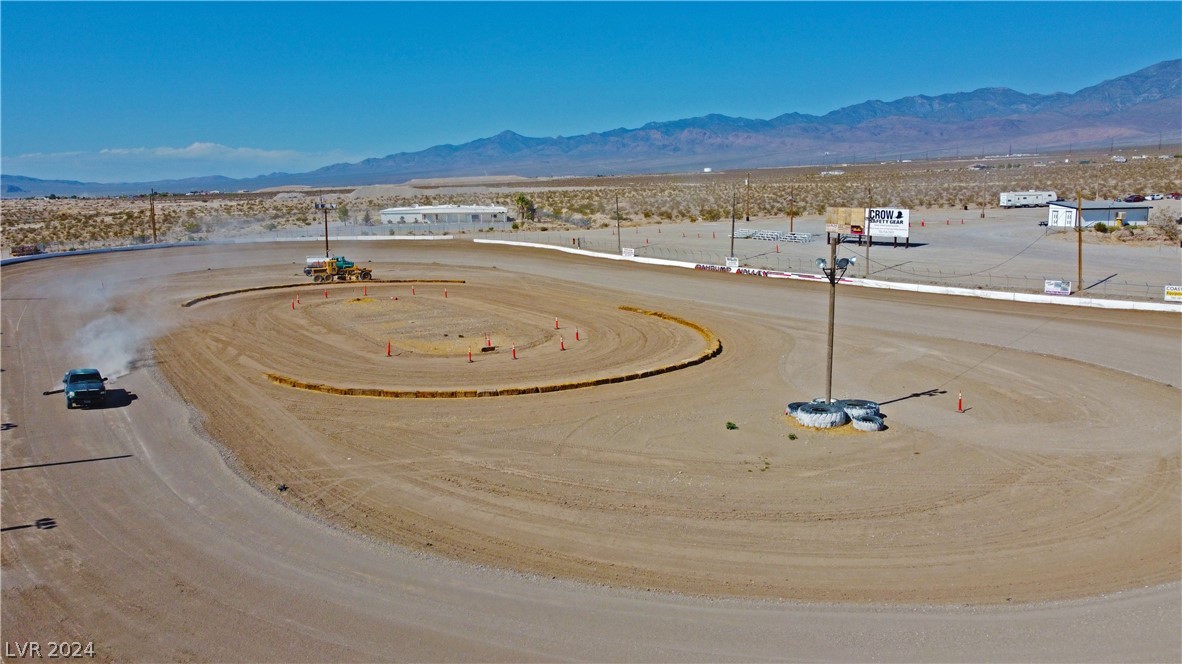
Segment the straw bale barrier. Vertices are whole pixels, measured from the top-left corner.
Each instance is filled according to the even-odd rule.
[[[564,383],[517,387],[506,387],[490,389],[412,390],[393,390],[381,388],[353,387],[343,387],[306,381],[272,372],[263,373],[273,383],[299,389],[335,395],[398,399],[435,399],[474,398],[538,394],[585,388],[631,381],[655,376],[698,365],[721,354],[723,347],[721,340],[708,329],[698,324],[663,312],[647,310],[621,305],[622,310],[655,317],[688,327],[699,333],[707,341],[707,348],[696,356],[690,359],[664,366],[637,372]]]

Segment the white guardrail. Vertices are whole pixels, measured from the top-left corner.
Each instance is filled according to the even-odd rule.
[[[983,290],[957,287],[946,287],[866,279],[842,278],[839,283],[864,287],[1032,303],[1101,308],[1182,313],[1182,304],[1084,298]],[[827,281],[825,276],[818,274],[774,271],[750,268],[739,268],[735,270],[722,266],[644,257],[628,257],[544,244],[500,240],[474,239],[473,242],[480,244],[496,244],[545,249],[590,257],[693,269],[726,272],[770,278],[791,279],[814,281]]]

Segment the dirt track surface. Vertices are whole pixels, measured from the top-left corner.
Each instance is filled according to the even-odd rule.
[[[245,294],[182,309],[180,302],[211,292],[292,279],[299,247],[207,248],[59,259],[3,269],[3,313],[3,491],[5,528],[53,517],[56,528],[11,530],[2,537],[4,640],[94,639],[100,657],[123,660],[652,660],[1179,659],[1180,453],[1179,389],[1182,349],[1177,315],[1076,310],[844,289],[839,297],[835,392],[882,402],[890,430],[874,434],[806,431],[783,416],[784,404],[823,392],[826,289],[813,285],[628,266],[462,243],[407,247],[369,244],[349,250],[370,255],[380,278],[462,278],[455,287],[372,286],[364,297],[346,287],[302,289],[294,311],[290,293]],[[314,394],[270,383],[266,369],[354,385],[412,386],[495,385],[642,367],[701,350],[701,336],[619,310],[620,304],[665,311],[717,332],[726,351],[703,365],[630,383],[550,394],[463,400],[389,400]],[[141,326],[156,348],[110,386],[123,392],[117,408],[66,413],[60,396],[43,396],[70,366],[97,362],[74,330],[110,313]],[[486,332],[499,348],[466,361],[466,342]],[[555,350],[555,317],[581,339]],[[956,392],[965,393],[967,413],[955,413]],[[502,339],[524,351],[512,362]]]

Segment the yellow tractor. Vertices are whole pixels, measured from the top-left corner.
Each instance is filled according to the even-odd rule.
[[[308,257],[304,270],[304,274],[311,277],[315,283],[321,283],[333,281],[366,281],[372,279],[372,270],[358,266],[341,255],[331,257]]]

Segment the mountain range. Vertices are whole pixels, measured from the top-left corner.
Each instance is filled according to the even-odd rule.
[[[1182,61],[1168,60],[1073,93],[1025,94],[1006,88],[989,88],[932,96],[918,95],[887,102],[873,100],[835,110],[822,116],[788,113],[764,121],[716,114],[567,137],[528,137],[509,131],[459,145],[441,145],[418,151],[331,165],[305,173],[279,173],[239,179],[217,176],[135,183],[88,183],[0,174],[0,189],[6,197],[49,195],[95,196],[146,193],[150,189],[165,192],[250,190],[288,185],[334,187],[403,182],[415,178],[491,175],[545,176],[610,175],[808,165],[1039,152],[1117,145],[1127,146],[1182,142]]]

